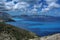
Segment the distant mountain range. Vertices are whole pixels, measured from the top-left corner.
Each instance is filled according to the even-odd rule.
[[[60,21],[60,17],[51,16],[45,15],[21,15],[19,16],[14,16],[12,17],[24,18],[25,20],[32,21],[39,21],[42,22],[40,21],[45,22],[49,22]]]

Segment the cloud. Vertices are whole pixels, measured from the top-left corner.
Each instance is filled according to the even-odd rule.
[[[29,6],[29,4],[25,2],[18,2],[14,7],[14,9],[23,9]]]
[[[46,4],[51,4],[52,2],[56,2],[58,0],[44,0],[48,3]]]
[[[60,6],[60,5],[56,3],[58,0],[45,0],[48,5],[46,8],[42,8],[42,12],[45,12],[51,10],[53,8],[59,8]]]
[[[34,7],[31,11],[31,13],[36,13],[38,10],[35,8]]]
[[[38,4],[33,5],[33,7],[30,11],[28,8],[28,13],[37,14],[38,14],[38,11],[41,12],[37,9],[40,9],[42,7],[42,3]]]
[[[43,8],[41,12],[45,12],[51,9],[49,8],[44,8],[44,10]]]
[[[9,1],[11,2],[5,2],[5,5],[6,9],[10,9],[8,10],[13,9],[14,5],[15,5],[13,1]]]
[[[19,2],[21,0],[13,0],[11,1]]]
[[[15,4],[14,5],[14,1],[17,1],[15,0],[9,2],[5,2],[5,5],[6,9],[11,10],[22,9],[24,9],[28,7],[30,5],[26,2],[19,2]]]
[[[32,9],[30,10],[32,11],[30,11],[28,7],[31,5],[31,4],[27,3],[30,1],[36,2],[34,1],[38,2],[42,0],[34,0],[36,1],[30,0],[24,0],[26,1],[22,0],[13,0],[9,2],[5,2],[5,5],[6,9],[11,10],[18,10],[16,9],[23,10],[28,10],[29,11],[35,13],[33,12],[38,12],[38,10],[37,8],[41,9],[39,12],[42,11],[40,12],[45,12],[50,10],[54,8],[59,8],[60,6],[58,3],[55,3],[59,0],[45,0],[47,5],[49,6],[44,5],[46,4],[42,4],[44,3],[42,2],[38,4],[32,4],[33,5],[34,5]],[[14,2],[17,2],[15,5]],[[44,8],[41,7],[43,6]],[[7,0],[3,0],[5,1]]]
[[[42,7],[42,3],[34,5],[35,8],[41,8]]]

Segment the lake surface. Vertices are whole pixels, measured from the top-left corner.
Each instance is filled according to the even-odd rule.
[[[12,18],[17,22],[7,22],[7,24],[10,24],[23,29],[33,32],[40,36],[45,36],[57,33],[60,33],[60,22],[37,22],[31,21],[27,21],[22,18]]]

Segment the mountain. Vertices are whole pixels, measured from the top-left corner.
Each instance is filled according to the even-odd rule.
[[[9,13],[4,12],[0,12],[0,21],[14,21],[11,16],[12,15],[7,14]]]
[[[0,40],[25,40],[32,39],[37,37],[36,34],[33,33],[20,28],[18,28],[14,26],[7,24],[6,24],[2,22],[0,22]]]
[[[32,21],[36,21],[45,22],[49,22],[60,21],[60,17],[51,16],[47,15],[22,15],[18,16],[13,16],[16,17],[24,18],[25,20]]]

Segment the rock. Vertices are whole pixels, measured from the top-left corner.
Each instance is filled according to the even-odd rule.
[[[60,40],[60,34],[55,34],[51,36],[42,37],[41,40]]]

